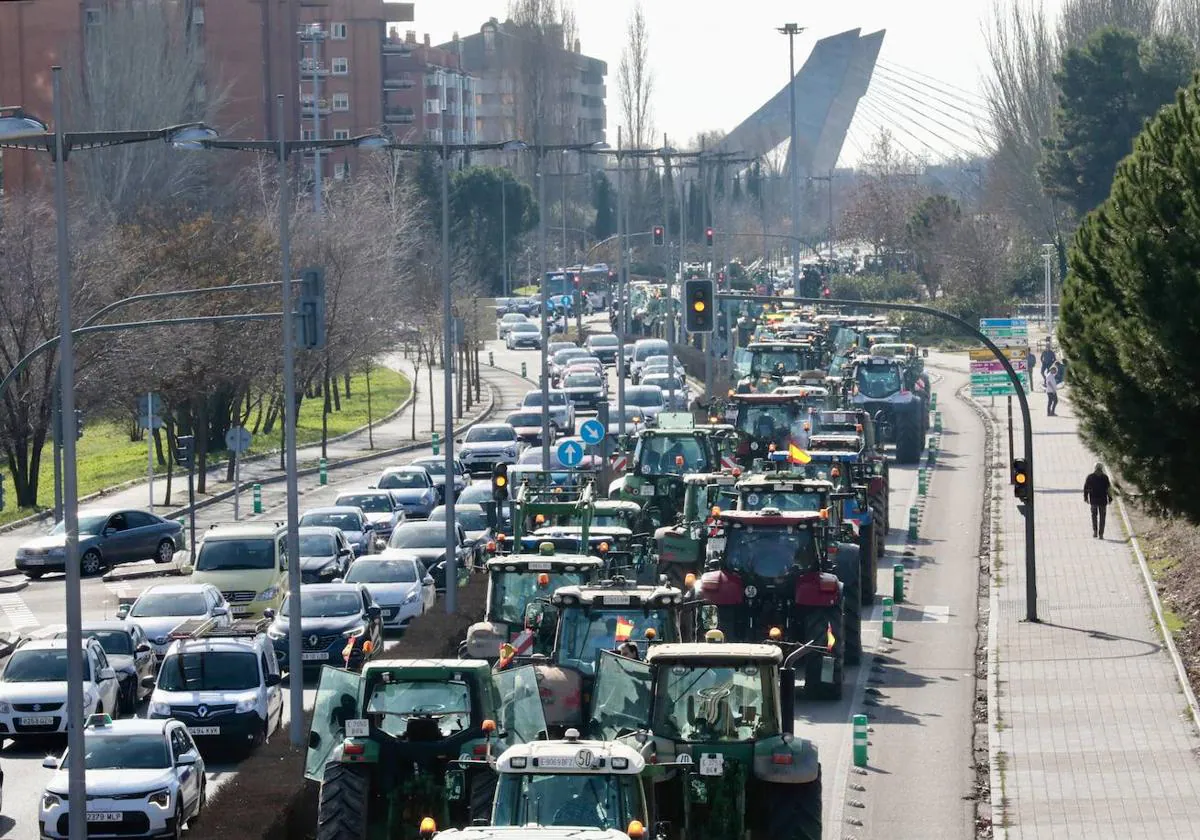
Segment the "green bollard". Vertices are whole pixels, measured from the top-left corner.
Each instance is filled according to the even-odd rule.
[[[904,599],[904,574],[905,568],[902,563],[896,563],[893,568],[893,599],[895,603],[903,603]]]
[[[321,458],[319,461],[319,484],[323,486],[328,483],[327,462],[325,458]]]
[[[908,540],[916,540],[918,536],[919,512],[917,506],[911,506],[909,512],[908,535]]]
[[[437,432],[433,432],[432,437],[432,453],[436,455],[440,454],[440,437]]]
[[[937,396],[936,392],[931,394],[931,401],[930,405],[931,409],[936,411],[937,407]]]
[[[894,626],[893,599],[885,596],[883,599],[882,624],[882,637],[890,640],[894,638]]]
[[[934,412],[934,430],[940,434],[943,430],[941,411]]]
[[[494,351],[490,350],[488,352],[488,363],[490,367],[495,367],[494,358]]]
[[[256,514],[260,514],[263,512],[261,484],[255,483],[252,488],[253,508],[253,512]]]
[[[868,720],[865,714],[853,715],[853,762],[856,767],[866,767],[868,763]]]
[[[918,474],[918,489],[919,495],[924,496],[928,493],[928,473],[926,467],[920,467]]]
[[[521,362],[521,378],[527,378],[527,366],[526,362]]]

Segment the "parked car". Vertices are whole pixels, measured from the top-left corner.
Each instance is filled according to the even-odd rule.
[[[345,535],[339,528],[327,526],[305,526],[299,528],[299,543],[301,578],[303,584],[312,584],[331,581],[345,576],[355,559],[355,552]]]
[[[388,491],[403,509],[407,518],[426,518],[438,502],[438,490],[429,471],[420,466],[387,467],[377,479],[376,488]]]
[[[372,553],[375,549],[376,541],[374,527],[361,508],[346,506],[333,506],[312,509],[301,514],[299,527],[311,527],[320,526],[337,528],[342,532],[352,548],[356,557]]]
[[[506,423],[480,423],[468,429],[464,438],[458,440],[459,447],[457,455],[470,474],[483,473],[490,474],[498,463],[510,464],[514,463],[521,447],[521,443],[514,428]]]
[[[565,392],[557,389],[549,389],[548,394],[548,402],[551,422],[557,427],[556,434],[574,434],[576,427],[576,412],[573,404]],[[540,409],[542,405],[542,391],[537,388],[526,393],[523,398],[521,407],[525,409]],[[539,427],[541,422],[539,417]]]
[[[616,365],[619,342],[618,336],[611,333],[590,335],[585,341],[584,347],[591,353],[601,360],[606,365]]]
[[[523,324],[514,324],[506,334],[505,343],[508,350],[527,349],[538,349],[541,345],[541,330],[539,325],[530,322]]]
[[[424,467],[431,476],[440,498],[440,503],[444,503],[446,498],[446,485],[447,485],[444,456],[429,456],[416,459],[410,463],[414,466]],[[460,491],[464,489],[469,480],[469,474],[462,462],[456,459],[453,462],[453,473],[451,485],[455,498]]]
[[[231,622],[229,604],[220,591],[211,584],[184,583],[180,584],[157,584],[148,588],[130,604],[118,605],[117,618],[132,620],[141,627],[160,661],[169,647],[171,631],[188,619],[215,619],[220,626],[228,626]]]
[[[396,529],[388,545],[388,549],[401,549],[409,556],[419,559],[434,579],[438,591],[444,591],[446,584],[446,523],[424,522],[409,522]],[[455,524],[455,555],[460,571],[469,567],[476,556],[475,541],[469,539],[461,525]]]
[[[294,673],[323,666],[359,668],[375,654],[382,651],[382,611],[364,585],[353,583],[329,583],[309,586],[304,589],[301,601],[302,662],[300,668],[288,661],[289,650],[291,598],[286,599],[278,615],[268,629],[268,634],[274,645],[276,657],[282,669]]]
[[[81,573],[86,576],[93,576],[118,564],[152,559],[159,563],[170,563],[177,551],[185,546],[182,526],[178,521],[165,519],[154,514],[134,509],[117,510],[91,509],[79,512],[78,551]],[[28,578],[37,579],[47,572],[65,571],[65,523],[60,521],[44,536],[27,541],[17,549],[15,564]]]
[[[143,680],[154,676],[157,666],[157,659],[143,629],[137,624],[129,621],[111,620],[84,621],[82,628],[83,636],[94,638],[99,642],[118,678],[118,705],[110,712],[115,715],[134,714],[141,700],[149,696],[150,690],[143,687]],[[64,628],[55,634],[55,638],[66,639],[66,632]]]
[[[404,630],[413,618],[433,609],[436,599],[435,581],[421,562],[403,550],[386,549],[379,554],[355,563],[345,581],[364,586],[381,609],[384,629]]]
[[[14,740],[65,734],[68,675],[67,665],[68,649],[66,639],[35,639],[26,641],[14,650],[0,674],[0,736]],[[97,713],[115,712],[118,706],[119,686],[117,676],[97,639],[88,637],[83,640],[84,667],[83,678],[84,717]]]
[[[540,410],[536,411],[520,411],[509,414],[504,421],[513,428],[518,440],[524,447],[535,446],[540,446],[542,442],[542,418]],[[553,417],[550,432],[550,443],[555,442],[557,428],[553,423]]]

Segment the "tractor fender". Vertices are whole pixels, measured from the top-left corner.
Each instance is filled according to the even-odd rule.
[[[886,484],[883,476],[872,476],[868,483],[868,496],[882,496],[886,491]]]
[[[856,582],[861,576],[861,566],[860,547],[852,543],[837,543],[838,549],[836,556],[836,562],[837,578],[843,582]]]
[[[545,719],[548,726],[579,726],[584,715],[582,689],[582,675],[578,672],[552,665],[535,664],[534,670]]]
[[[499,652],[500,646],[509,641],[509,634],[507,625],[499,623],[483,621],[474,623],[468,628],[465,645],[466,658],[491,660],[499,658]]]
[[[699,596],[703,601],[718,606],[733,606],[742,605],[744,598],[744,586],[739,576],[719,570],[704,572],[699,581]]]
[[[625,490],[626,478],[625,476],[620,476],[612,481],[609,485],[607,493],[609,498],[620,498],[622,494]]]
[[[796,578],[795,587],[795,602],[797,606],[810,607],[830,607],[838,604],[841,597],[841,583],[836,574],[811,572]]]
[[[817,780],[819,773],[819,755],[816,747],[810,740],[803,738],[794,738],[787,740],[780,736],[773,736],[756,742],[754,746],[753,767],[754,776],[762,781],[787,784],[804,784]]]

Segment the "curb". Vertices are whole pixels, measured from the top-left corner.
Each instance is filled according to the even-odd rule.
[[[22,577],[19,581],[7,582],[0,583],[0,594],[14,593],[25,589],[29,584],[29,578]]]
[[[1157,625],[1173,664],[1192,717],[1193,726],[1200,726],[1200,708],[1198,708],[1197,699],[1188,679],[1187,671],[1167,624],[1162,605],[1154,580],[1133,528],[1123,501],[1118,494],[1116,500],[1126,532],[1129,536],[1129,542],[1138,563],[1153,609]]]

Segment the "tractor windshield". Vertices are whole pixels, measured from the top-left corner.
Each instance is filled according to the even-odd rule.
[[[816,565],[816,549],[812,532],[805,528],[774,526],[748,526],[726,527],[725,565],[731,569],[749,576],[772,580],[782,579],[795,565],[806,570]]]
[[[768,679],[769,671],[756,663],[733,662],[706,666],[683,662],[660,667],[656,691],[654,733],[681,741],[720,742],[749,741],[779,734],[779,724],[775,711],[774,684]]]
[[[743,403],[738,412],[736,427],[739,431],[755,439],[779,442],[785,435],[799,438],[804,433],[803,423],[807,416],[799,410],[798,406],[792,403],[752,404]]]
[[[514,572],[500,571],[492,574],[492,619],[500,623],[521,624],[525,621],[526,607],[530,602],[539,597],[548,598],[558,587],[582,585],[587,579],[588,573],[584,571],[566,572],[542,572],[528,571]],[[549,580],[543,585],[538,582],[543,574]]]
[[[381,715],[380,730],[399,739],[409,734],[411,721],[421,719],[435,721],[438,734],[434,739],[448,737],[470,726],[470,691],[466,683],[459,681],[397,681],[376,684],[367,705],[367,713]]]
[[[692,435],[647,435],[639,441],[635,459],[643,474],[658,475],[674,475],[681,476],[686,473],[709,472],[709,464],[705,444],[699,437]]]
[[[766,508],[775,508],[784,512],[816,512],[824,507],[822,493],[792,490],[777,490],[773,489],[752,489],[741,493],[739,509],[746,510],[760,510]]]
[[[577,670],[587,676],[595,676],[599,653],[604,650],[613,651],[622,643],[633,641],[638,647],[643,656],[647,645],[647,630],[653,629],[658,640],[665,641],[673,639],[675,634],[667,634],[668,615],[662,611],[653,611],[647,616],[635,608],[598,610],[566,609],[561,614],[559,643],[556,647],[556,664]]]
[[[900,390],[902,385],[899,370],[891,365],[860,365],[855,373],[856,383],[860,393],[869,399],[880,399],[885,398]]]
[[[502,773],[498,784],[492,822],[492,826],[525,826],[586,827],[602,829],[623,829],[629,821],[641,817],[640,798],[637,792],[637,777],[601,774],[567,773],[530,774]],[[572,755],[564,759],[574,765],[577,756]]]
[[[796,373],[811,368],[811,354],[806,350],[798,348],[783,348],[771,350],[753,350],[750,371],[752,376],[791,373]]]

